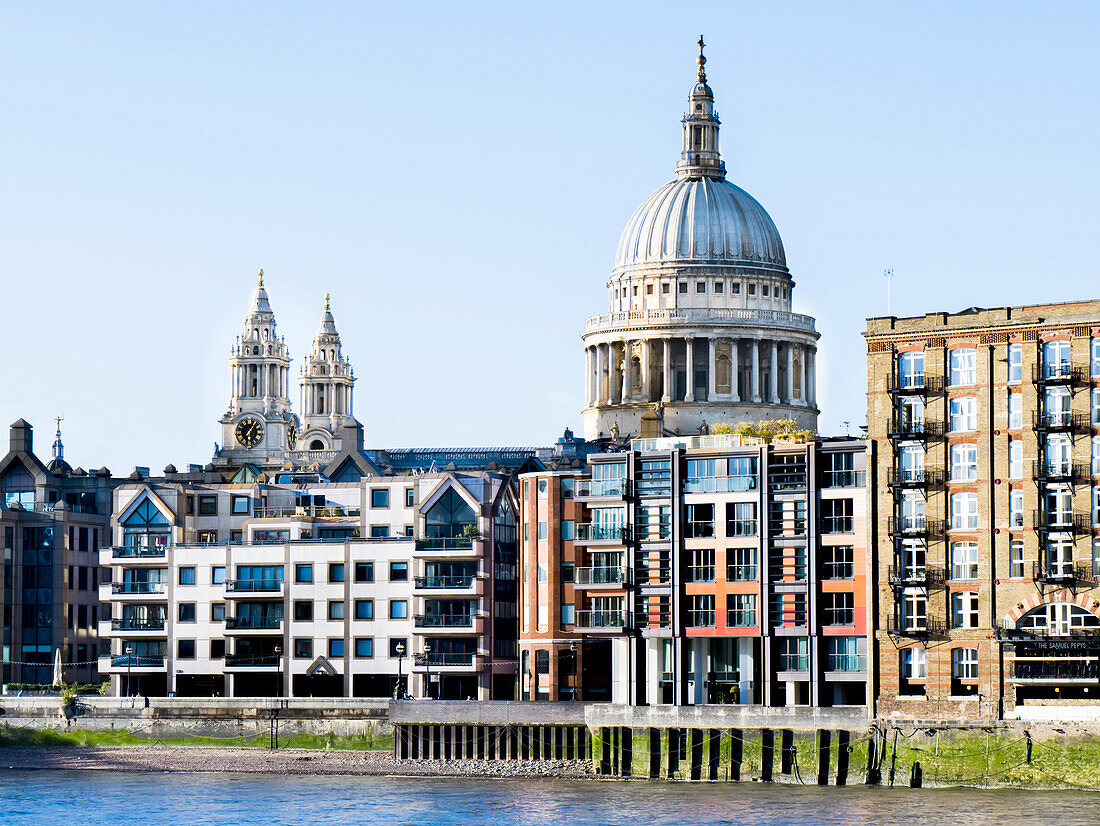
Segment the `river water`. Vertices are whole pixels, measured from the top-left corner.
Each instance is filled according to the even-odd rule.
[[[648,826],[659,824],[893,824],[1059,824],[1100,822],[1100,793],[1076,791],[1048,792],[813,787],[743,784],[549,780],[470,780],[423,778],[123,773],[86,771],[0,771],[0,821],[7,826],[54,824],[219,824],[495,824],[626,824]]]

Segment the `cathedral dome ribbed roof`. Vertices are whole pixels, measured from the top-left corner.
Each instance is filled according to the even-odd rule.
[[[772,269],[787,270],[782,240],[773,221],[761,204],[741,188],[720,177],[703,177],[673,180],[659,188],[635,210],[619,239],[615,260],[615,269],[678,262],[737,264]]]

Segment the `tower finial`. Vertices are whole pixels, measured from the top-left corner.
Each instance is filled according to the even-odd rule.
[[[705,45],[703,36],[701,33],[698,43],[699,48],[698,65],[698,78],[699,82],[705,82],[706,80],[705,69],[706,59],[704,55],[704,47]]]
[[[262,268],[260,268],[258,274],[258,284],[259,288],[264,286],[263,281],[263,277],[264,273]]]
[[[330,311],[330,295],[326,291],[325,298],[325,308],[324,308],[326,312]]]
[[[63,461],[64,457],[64,448],[61,437],[60,422],[64,419],[60,415],[55,418],[56,423],[55,440],[52,447],[52,451],[53,459]]]

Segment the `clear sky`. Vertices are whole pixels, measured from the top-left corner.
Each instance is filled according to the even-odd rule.
[[[1100,3],[631,3],[7,3],[0,7],[0,344],[0,416],[33,422],[40,454],[48,454],[54,415],[63,415],[68,460],[125,474],[135,466],[208,461],[230,393],[227,358],[261,265],[280,327],[299,367],[317,326],[326,290],[357,376],[356,408],[370,446],[549,445],[567,424],[580,431],[584,318],[607,310],[606,280],[619,233],[634,207],[673,174],[698,35],[705,32],[729,178],[759,199],[779,226],[797,285],[795,308],[819,319],[821,432],[836,433],[865,422],[864,318],[887,313],[884,267],[894,268],[894,313],[1096,298],[1098,100]]]

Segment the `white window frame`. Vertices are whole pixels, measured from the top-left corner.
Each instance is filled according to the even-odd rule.
[[[952,629],[973,630],[980,627],[980,609],[978,591],[958,591],[951,594]]]
[[[1008,478],[1014,480],[1018,480],[1023,478],[1023,443],[1022,439],[1012,439],[1009,443],[1009,461]]]
[[[951,494],[950,498],[951,508],[951,530],[976,530],[978,526],[979,515],[978,510],[978,497],[976,492],[959,492]]]
[[[1023,415],[1022,392],[1010,392],[1008,396],[1008,429],[1018,429],[1023,427]]]
[[[949,385],[954,386],[968,386],[977,384],[976,374],[977,354],[976,348],[955,348],[950,351],[949,358]]]
[[[1012,538],[1009,544],[1009,577],[1015,579],[1022,579],[1026,574],[1024,564],[1024,540],[1021,538]]]
[[[978,560],[978,547],[975,541],[956,541],[951,544],[951,579],[956,580],[977,580],[979,575]]]
[[[924,351],[914,351],[899,354],[898,359],[899,388],[906,389],[923,387],[925,382],[924,363]]]
[[[977,399],[973,396],[958,396],[950,399],[949,406],[949,423],[951,432],[971,432],[977,430]]]
[[[969,482],[976,481],[978,474],[977,445],[973,443],[958,443],[950,446],[951,473],[950,478],[952,482]]]
[[[926,653],[923,647],[913,646],[901,650],[901,678],[910,680],[926,678],[927,673],[926,660]]]
[[[1010,489],[1009,510],[1009,528],[1024,528],[1024,522],[1023,490],[1019,488]]]
[[[1022,382],[1022,344],[1009,344],[1008,349],[1008,383],[1018,383]]]
[[[952,650],[952,677],[956,679],[978,679],[978,652],[976,648],[966,647],[960,647]]]

